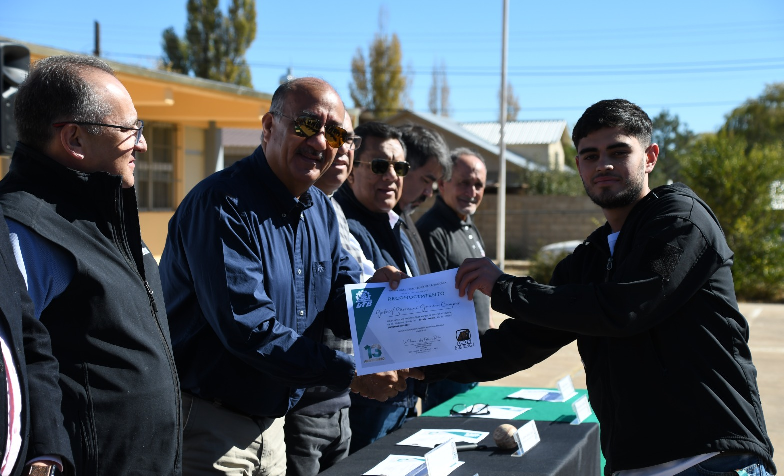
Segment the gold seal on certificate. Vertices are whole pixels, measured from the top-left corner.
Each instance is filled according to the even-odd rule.
[[[460,298],[455,287],[456,268],[445,271],[401,280],[397,289],[393,290],[385,283],[369,283],[346,286],[346,295],[355,354],[356,370],[358,375],[430,365],[482,357],[481,353],[474,304],[466,297]]]

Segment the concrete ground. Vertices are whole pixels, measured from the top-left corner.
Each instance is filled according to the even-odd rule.
[[[780,472],[784,472],[784,407],[776,402],[784,402],[784,379],[781,372],[784,367],[784,304],[765,304],[741,303],[740,308],[750,325],[750,345],[753,359],[758,372],[758,381],[767,429],[774,447],[774,461]],[[557,381],[565,375],[571,375],[576,388],[585,388],[585,374],[577,351],[577,347],[574,343],[562,349],[550,358],[534,367],[497,381],[484,383],[480,385],[555,388]],[[496,325],[506,317],[493,311],[493,318]]]

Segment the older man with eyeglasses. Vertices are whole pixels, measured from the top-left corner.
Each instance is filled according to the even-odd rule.
[[[282,417],[297,404],[306,388],[321,385],[335,390],[350,389],[383,400],[405,388],[408,370],[356,377],[353,357],[321,343],[325,326],[341,337],[350,337],[344,285],[359,282],[360,266],[341,247],[336,214],[327,197],[312,185],[331,165],[342,145],[354,138],[342,127],[345,112],[341,99],[329,84],[316,78],[300,78],[281,85],[273,95],[269,112],[262,117],[263,134],[261,146],[250,156],[202,181],[188,194],[169,223],[169,232],[161,262],[164,293],[170,318],[175,361],[182,381],[184,425],[183,474],[247,474],[284,475],[287,469]],[[370,281],[399,281],[401,274],[390,266],[377,271]]]
[[[377,122],[368,122],[357,127],[355,132],[363,138],[361,147],[355,152],[354,167],[343,186],[336,192],[335,197],[345,213],[350,230],[359,243],[366,257],[378,267],[389,265],[404,271],[410,276],[420,275],[413,247],[403,230],[406,224],[393,210],[401,197],[404,179],[411,166],[406,160],[406,151],[400,131],[389,125]],[[384,402],[373,401],[360,395],[351,395],[350,417],[352,432],[351,453],[358,450],[390,432],[401,427],[408,415],[414,411],[418,394],[422,394],[420,385],[409,385],[406,391]]]
[[[30,426],[21,433],[30,437],[29,452],[19,457],[30,465],[23,474],[52,475],[63,469],[69,474],[89,476],[124,474],[180,475],[181,467],[182,426],[179,382],[173,358],[157,264],[141,238],[134,184],[135,155],[148,149],[132,98],[107,64],[93,57],[57,56],[37,61],[18,93],[15,105],[15,118],[19,137],[9,173],[0,183],[0,198],[18,263],[33,303],[35,316],[46,329],[25,336],[30,405]],[[51,443],[64,440],[65,448],[51,447]]]

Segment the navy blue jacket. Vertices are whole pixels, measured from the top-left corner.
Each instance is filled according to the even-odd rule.
[[[360,203],[349,186],[345,183],[334,195],[344,212],[351,232],[359,243],[365,256],[370,260],[377,269],[387,266],[393,266],[402,271],[406,271],[406,263],[412,276],[419,276],[419,271],[413,248],[403,230],[405,223],[401,218],[395,225],[393,229],[390,225],[389,215],[385,213],[376,213],[369,210]],[[416,404],[416,394],[424,395],[425,385],[413,379],[409,379],[407,389],[384,402],[373,400],[354,393],[351,394],[352,403],[359,405],[382,406],[392,405],[413,408]]]
[[[297,403],[306,387],[323,385],[338,389],[348,388],[354,372],[354,357],[331,349],[321,343],[325,324],[341,337],[350,336],[344,285],[359,282],[359,266],[340,246],[338,224],[333,207],[323,193],[314,187],[297,200],[272,171],[260,146],[252,155],[200,182],[186,197],[169,223],[169,231],[160,266],[176,362],[183,390],[205,399],[216,400],[251,416],[280,417]]]

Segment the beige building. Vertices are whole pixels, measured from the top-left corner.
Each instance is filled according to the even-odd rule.
[[[543,121],[511,121],[505,124],[504,135],[507,150],[514,152],[552,170],[564,171],[565,156],[561,139],[567,130],[567,122],[562,120],[545,120]],[[459,124],[465,129],[491,143],[497,145],[500,138],[500,122],[470,122]]]
[[[148,145],[148,151],[137,156],[135,176],[143,239],[156,257],[161,255],[165,241],[168,222],[177,206],[192,187],[208,175],[225,167],[221,132],[223,128],[259,128],[261,116],[269,110],[271,95],[248,88],[174,73],[107,61],[132,97],[140,119],[144,120],[144,135]],[[53,55],[74,54],[66,51],[8,39],[1,40],[24,45],[30,50],[32,61]],[[3,160],[3,176],[7,170],[8,159]]]

